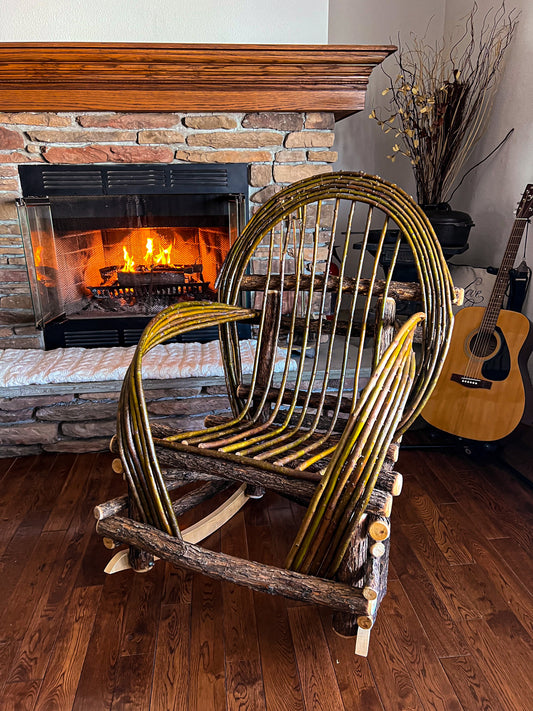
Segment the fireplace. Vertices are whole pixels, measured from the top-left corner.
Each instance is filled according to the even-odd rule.
[[[365,93],[371,70],[395,49],[388,46],[286,45],[192,45],[72,43],[0,43],[0,312],[0,347],[9,356],[13,349],[34,350],[43,348],[42,330],[36,330],[29,283],[32,279],[33,299],[48,348],[57,329],[57,345],[86,339],[85,331],[101,345],[134,341],[148,316],[107,312],[95,317],[81,310],[88,300],[103,305],[91,291],[70,302],[77,312],[68,314],[62,292],[38,283],[30,233],[53,236],[55,214],[61,197],[82,202],[78,189],[84,173],[98,186],[98,192],[85,193],[86,198],[128,195],[138,229],[150,226],[133,209],[135,195],[166,195],[157,182],[129,192],[115,182],[121,169],[133,166],[188,170],[186,195],[206,193],[194,190],[192,176],[230,164],[248,165],[245,185],[212,185],[206,194],[227,195],[229,203],[222,214],[232,236],[231,214],[245,221],[248,201],[255,210],[285,185],[309,176],[330,172],[338,154],[333,150],[335,122],[364,108]],[[116,412],[113,402],[120,388],[119,382],[108,382],[99,371],[92,382],[78,383],[69,361],[72,350],[59,357],[66,382],[4,387],[0,429],[0,456],[107,450]],[[184,382],[178,378],[162,391],[156,379],[150,385],[149,414],[183,428],[197,427],[198,417],[228,408],[218,389],[223,379],[211,377]],[[46,169],[46,185],[29,189],[23,176],[30,167]],[[37,203],[31,209],[20,206],[25,245],[31,260],[28,270],[15,202],[22,197],[24,203]],[[67,192],[53,192],[66,166],[76,166],[66,177]],[[171,262],[196,265],[196,258],[171,256]],[[109,326],[116,317],[123,324],[117,336]],[[177,278],[183,284],[200,279],[192,273]],[[102,186],[101,168],[113,171]],[[147,238],[143,235],[140,249],[144,258]],[[92,231],[125,228],[124,223]],[[120,253],[111,260],[113,267],[121,264]],[[52,262],[50,278],[57,274],[57,262]],[[114,363],[115,351],[109,350],[109,362]],[[95,278],[103,282],[99,266]],[[203,282],[211,282],[203,268]],[[165,225],[150,225],[160,232]]]
[[[18,203],[36,325],[43,330],[45,348],[68,347],[127,346],[136,344],[147,321],[164,307],[180,301],[214,299],[216,277],[232,242],[245,222],[248,202],[248,166],[243,164],[207,166],[184,164],[141,164],[124,166],[92,165],[19,166],[23,196]],[[195,340],[211,340],[217,336],[216,329],[194,334]]]
[[[193,45],[70,43],[0,43],[0,218],[0,348],[39,349],[43,347],[43,330],[36,329],[29,279],[36,281],[35,264],[28,272],[15,203],[22,195],[19,168],[40,167],[84,166],[79,175],[68,178],[70,191],[64,197],[77,196],[77,182],[86,170],[97,183],[91,168],[102,166],[113,168],[132,165],[185,166],[210,169],[229,164],[248,165],[247,186],[225,191],[249,195],[250,206],[260,206],[285,185],[310,176],[331,171],[338,156],[333,148],[335,122],[362,109],[368,80],[373,68],[395,49],[389,46],[285,45]],[[87,330],[88,317],[67,314],[60,291],[54,294],[33,283],[33,296],[48,343],[60,319],[67,321],[68,339],[74,338],[74,329]],[[108,327],[111,316],[106,314],[99,338],[118,342]],[[25,192],[22,198],[60,198],[47,190]],[[51,222],[45,211],[57,209],[53,205],[34,210],[35,221]],[[128,314],[128,329],[136,329],[134,314]],[[174,261],[188,265],[190,258],[173,256]],[[23,216],[23,229],[29,233],[28,216]],[[128,194],[102,190],[99,195]],[[94,319],[89,330],[98,330]],[[156,194],[144,189],[138,194]],[[62,334],[56,344],[66,342]],[[53,311],[44,308],[49,300]],[[204,281],[209,281],[203,268]]]

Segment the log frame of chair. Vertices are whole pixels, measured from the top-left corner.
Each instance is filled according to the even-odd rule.
[[[149,569],[156,558],[258,590],[328,606],[334,610],[334,627],[339,634],[357,636],[356,653],[367,654],[369,633],[386,588],[392,498],[401,491],[401,476],[394,471],[401,437],[422,409],[438,376],[449,341],[453,319],[450,305],[457,298],[440,248],[425,214],[402,190],[378,178],[358,173],[336,173],[303,180],[282,190],[258,210],[229,251],[217,283],[219,302],[191,302],[174,305],[157,315],[145,329],[124,382],[118,409],[114,470],[123,475],[129,488],[126,496],[96,507],[97,531],[111,545],[128,544],[128,565],[139,571]],[[232,416],[207,418],[205,430],[176,432],[149,422],[142,386],[142,357],[159,343],[196,328],[218,325]],[[266,487],[308,507],[283,569],[204,549],[197,543],[233,515],[251,495],[260,496]],[[205,522],[199,522],[193,531],[181,530],[177,516],[227,488],[234,481],[241,488]],[[256,351],[252,373],[242,375],[236,323],[249,321],[256,330]],[[419,283],[392,281],[401,243],[409,245]],[[351,234],[360,226],[362,234],[357,262],[349,274]],[[385,278],[379,278],[379,260],[386,245],[393,255]],[[416,303],[415,313],[405,315],[398,326],[397,303]],[[335,240],[342,254],[337,275],[331,270]],[[199,488],[175,498],[182,485],[199,481]],[[282,368],[273,366],[283,335]],[[111,568],[126,568],[123,551]],[[369,367],[362,365],[371,344]],[[295,365],[293,355],[297,345],[301,354]],[[332,366],[338,350],[340,365]]]

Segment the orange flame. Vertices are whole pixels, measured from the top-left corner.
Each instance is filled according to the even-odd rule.
[[[35,250],[34,256],[34,260],[35,266],[37,268],[42,266],[42,252],[43,248],[40,244]],[[38,281],[45,281],[45,277],[36,269],[36,275]]]
[[[123,247],[124,263],[123,270],[121,271],[128,272],[134,272],[135,263],[128,253],[128,252],[125,246]]]
[[[170,265],[171,263],[170,252],[171,254],[172,245],[171,245],[165,249],[160,246],[159,251],[157,255],[154,260],[156,264],[161,264]]]
[[[153,239],[149,237],[148,236],[146,243],[146,252],[144,258],[145,263],[151,263],[153,260]]]

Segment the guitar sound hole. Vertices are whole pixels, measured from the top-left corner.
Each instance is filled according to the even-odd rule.
[[[485,358],[494,353],[498,347],[498,341],[494,334],[484,337],[477,333],[471,338],[469,345],[470,352],[476,357]]]

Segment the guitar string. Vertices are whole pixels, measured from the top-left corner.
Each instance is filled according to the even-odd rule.
[[[481,358],[485,357],[487,358],[495,351],[489,349],[490,342],[494,335],[498,318],[509,279],[509,273],[514,263],[522,237],[523,229],[523,225],[515,221],[509,242],[508,248],[505,253],[500,270],[501,270],[500,277],[503,273],[506,278],[500,278],[498,284],[497,297],[491,298],[489,302],[489,314],[490,328],[485,328],[480,344],[480,348],[478,352]],[[480,377],[485,360],[478,360],[477,370]],[[513,251],[515,256],[511,259]]]
[[[520,243],[523,226],[515,221],[511,234],[510,240],[500,267],[495,288],[492,293],[478,332],[473,337],[469,349],[470,355],[465,373],[465,377],[481,381],[482,370],[487,358],[495,349],[489,350],[490,342],[494,336],[498,317],[505,291],[503,287],[507,285],[507,279],[503,279],[503,274],[508,273],[507,262],[510,262],[511,251],[517,250]],[[515,238],[519,239],[518,244],[514,244]],[[492,324],[487,328],[487,322]]]
[[[465,377],[480,380],[484,363],[483,354],[487,352],[487,358],[494,350],[488,351],[491,338],[495,335],[496,326],[508,282],[508,276],[516,258],[525,227],[527,238],[530,216],[524,214],[527,204],[523,201],[527,198],[525,193],[518,209],[511,233],[497,277],[497,284],[498,290],[497,299],[494,289],[489,300],[488,309],[482,320],[480,328],[491,318],[493,322],[492,327],[487,329],[480,335],[480,329],[471,341],[472,347],[468,346],[470,354],[465,372]],[[474,351],[480,354],[474,358]],[[514,251],[514,255],[511,261],[511,255]],[[506,278],[502,278],[505,272]],[[515,239],[519,240],[514,244]]]
[[[497,278],[497,292],[493,290],[478,332],[471,338],[471,343],[468,347],[470,355],[464,373],[464,377],[474,380],[480,380],[485,360],[495,350],[489,351],[490,340],[494,337],[498,317],[507,285],[508,279],[501,278],[504,273],[508,274],[513,265],[510,261],[511,253],[515,252],[513,263],[521,241],[524,229],[524,222],[528,222],[527,218],[516,217],[511,234]],[[495,320],[490,329],[486,327],[486,322]],[[482,333],[481,328],[485,320],[485,327]],[[519,242],[513,244],[517,238]]]

